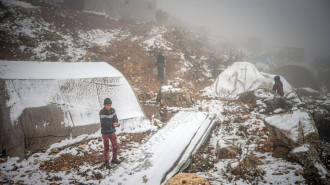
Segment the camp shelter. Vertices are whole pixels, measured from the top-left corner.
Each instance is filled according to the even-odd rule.
[[[0,132],[1,151],[6,150],[8,156],[16,156],[23,157],[27,154],[46,148],[51,144],[62,140],[66,138],[78,136],[82,134],[91,134],[97,132],[100,128],[99,110],[103,108],[103,102],[106,97],[111,98],[121,125],[116,131],[129,133],[136,132],[141,132],[154,128],[145,117],[145,116],[130,85],[120,72],[105,62],[83,62],[77,63],[55,62],[11,61],[0,61],[0,87],[1,91],[0,104],[0,113],[1,117],[0,122],[1,134]]]

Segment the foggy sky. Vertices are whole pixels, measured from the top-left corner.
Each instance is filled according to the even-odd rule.
[[[227,39],[238,43],[246,40],[250,37],[258,37],[263,39],[263,45],[267,46],[271,45],[289,47],[296,47],[305,48],[307,54],[313,57],[317,55],[330,55],[330,0],[157,0],[157,7],[178,17],[192,25],[198,25],[203,26]]]

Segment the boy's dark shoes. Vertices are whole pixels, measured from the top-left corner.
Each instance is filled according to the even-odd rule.
[[[109,162],[105,162],[104,166],[108,169],[111,169],[111,165],[110,167]]]
[[[122,162],[117,159],[113,159],[112,158],[111,163],[116,164],[120,164]]]

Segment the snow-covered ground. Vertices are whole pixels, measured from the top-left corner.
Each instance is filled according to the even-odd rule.
[[[87,48],[95,46],[107,46],[111,45],[111,41],[120,41],[127,38],[130,34],[129,32],[118,29],[109,30],[105,29],[95,29],[86,31],[82,30],[76,30],[77,37],[72,33],[68,33],[62,30],[57,29],[54,23],[48,23],[43,18],[39,18],[24,16],[13,11],[11,11],[15,19],[7,20],[0,24],[0,29],[7,32],[11,36],[17,40],[10,41],[20,43],[18,37],[24,37],[33,40],[33,46],[21,45],[20,49],[22,53],[34,53],[30,60],[45,61],[48,59],[53,57],[58,58],[58,61],[69,62],[81,62],[86,61],[84,57],[87,53]],[[2,3],[12,9],[23,8],[33,13],[37,13],[40,12],[40,7],[31,5],[32,4],[16,0],[2,0]],[[46,40],[43,35],[51,35],[56,38],[52,40]],[[58,51],[50,50],[55,47],[65,51],[62,53],[58,53]],[[5,11],[0,10],[2,15]],[[65,27],[64,23],[61,27]]]
[[[147,184],[159,184],[164,183],[173,176],[165,176],[169,173],[174,174],[180,169],[178,168],[173,171],[172,168],[176,166],[179,159],[184,158],[183,163],[178,165],[183,165],[189,156],[199,142],[210,124],[212,124],[212,120],[208,116],[208,115],[202,112],[190,111],[183,111],[178,113],[167,123],[165,127],[161,129],[156,133],[145,143],[140,146],[138,150],[133,150],[131,154],[128,154],[127,158],[128,160],[123,162],[121,165],[102,181],[102,184],[114,183],[133,184],[143,184],[143,175],[147,181]]]
[[[252,140],[236,135],[240,127],[247,127],[249,132],[260,131],[265,127],[262,120],[263,115],[255,113],[243,123],[239,123],[233,122],[233,114],[225,114],[225,112],[240,112],[240,110],[245,108],[233,103],[212,100],[203,102],[199,105],[202,109],[209,110],[208,114],[197,111],[197,107],[194,107],[189,110],[181,111],[169,120],[165,126],[152,134],[141,144],[131,142],[129,150],[122,149],[121,156],[125,159],[120,165],[110,170],[106,170],[101,166],[92,166],[86,163],[80,167],[80,174],[70,169],[61,172],[51,173],[47,173],[40,168],[41,161],[53,160],[66,153],[74,155],[83,155],[77,150],[93,150],[101,153],[100,143],[96,140],[92,140],[84,147],[73,147],[67,148],[55,155],[51,155],[51,149],[61,147],[81,140],[84,138],[96,138],[100,136],[99,132],[89,136],[82,136],[73,140],[65,140],[58,144],[54,144],[46,153],[36,153],[19,163],[17,158],[9,158],[7,162],[0,164],[1,174],[0,182],[9,179],[13,182],[23,182],[29,184],[38,184],[61,183],[67,184],[74,181],[86,184],[88,183],[97,184],[151,184],[149,185],[159,184],[174,175],[175,171],[171,173],[171,169],[177,162],[182,165],[201,139],[207,128],[216,121],[225,122],[229,122],[229,124],[220,125],[212,132],[210,140],[208,144],[216,147],[219,143],[223,147],[232,142],[240,144],[243,151],[240,157],[233,159],[222,159],[217,162],[211,170],[196,173],[208,179],[211,184],[231,184],[235,183],[240,184],[251,184],[251,182],[241,179],[235,180],[228,180],[226,170],[230,164],[233,167],[237,166],[239,161],[249,154],[253,154],[259,157],[262,162],[259,168],[264,170],[265,174],[259,184],[267,184],[275,182],[281,184],[294,184],[296,181],[304,183],[304,178],[300,175],[295,175],[296,170],[303,169],[300,165],[294,164],[281,159],[272,157],[270,153],[261,153],[256,151],[257,146],[256,144],[257,140]],[[95,173],[99,173],[103,176],[101,180],[90,179],[80,176],[85,171],[89,176]],[[56,181],[50,181],[45,178],[51,176],[61,177]],[[205,157],[215,157],[215,155],[205,155]],[[169,172],[172,175],[166,176]]]

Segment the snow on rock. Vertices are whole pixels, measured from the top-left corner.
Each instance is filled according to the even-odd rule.
[[[293,184],[296,182],[304,183],[304,177],[295,173],[296,170],[303,170],[301,165],[287,161],[285,159],[273,157],[269,152],[264,153],[257,149],[258,148],[257,144],[259,139],[265,138],[269,139],[268,134],[264,134],[265,126],[264,122],[262,119],[263,115],[256,112],[250,113],[249,118],[245,118],[241,123],[237,121],[236,116],[240,116],[244,117],[244,109],[250,109],[247,105],[238,105],[232,102],[228,103],[227,101],[211,100],[213,101],[203,102],[203,107],[210,103],[209,109],[211,114],[214,110],[221,124],[215,128],[210,138],[210,146],[215,149],[214,155],[218,152],[219,147],[222,149],[231,146],[235,146],[241,148],[241,155],[237,155],[236,158],[224,159],[218,159],[217,156],[208,155],[206,158],[201,157],[201,160],[216,159],[214,166],[207,171],[200,170],[197,174],[207,178],[211,184],[251,184]],[[258,168],[264,170],[263,180],[257,179],[256,174],[251,176],[256,180],[252,181],[247,181],[238,175],[230,176],[230,170],[229,165],[233,168],[242,167],[241,161],[245,158],[244,156],[252,154],[251,153],[259,157],[259,160],[263,163],[258,165]],[[240,134],[241,128],[247,128],[247,134]],[[202,163],[197,162],[197,169],[203,169]],[[251,134],[258,129],[259,134]],[[286,170],[286,174],[282,172]]]
[[[318,136],[318,132],[314,122],[310,115],[305,111],[298,109],[292,113],[288,113],[270,116],[265,117],[265,122],[267,126],[271,131],[275,132],[275,136],[280,140],[289,145],[290,148],[293,148],[298,145],[304,143],[313,143],[317,140]]]
[[[114,40],[118,40],[126,38],[129,35],[127,34],[118,29],[112,30],[107,30],[95,29],[86,32],[80,31],[79,33],[79,37],[85,41],[85,42],[95,44],[101,46],[109,46],[111,41]],[[118,39],[119,38],[121,39]]]
[[[43,34],[47,32],[54,32],[54,31],[51,27],[51,25],[42,19],[38,19],[34,17],[24,17],[18,14],[16,19],[12,20],[15,25],[16,26],[11,26],[10,24],[6,24],[6,23],[0,25],[1,29],[6,31],[11,34],[9,35],[20,36],[26,36],[31,38],[36,39],[42,34]],[[38,44],[37,40],[32,40],[32,39],[27,43],[33,46],[38,45]],[[15,41],[18,42],[18,40]]]
[[[168,86],[162,86],[160,92],[157,97],[157,98],[160,102],[162,106],[177,107],[188,107],[192,105],[193,104],[191,100],[190,94],[187,91],[180,88],[176,88],[170,85]]]
[[[6,5],[7,6],[16,7],[27,8],[25,9],[33,8],[37,8],[29,3],[23,2],[25,1],[10,0],[2,0],[2,3]]]
[[[313,165],[315,165],[315,167],[318,171],[318,173],[322,179],[325,179],[326,178],[326,174],[328,174],[328,172],[326,168],[319,162],[317,162]]]
[[[297,147],[292,151],[293,153],[304,152],[308,151],[310,146],[309,144],[304,144],[304,145]]]
[[[237,98],[237,95],[243,92],[247,91],[251,91],[256,89],[263,88],[272,89],[274,83],[274,79],[273,79],[275,75],[259,72],[254,65],[248,62],[236,62],[230,67],[221,73],[216,80],[214,84],[204,89],[205,91],[205,95],[212,96],[216,96],[224,98]],[[281,76],[281,81],[283,82],[284,90],[285,94],[291,91],[291,85]]]
[[[308,102],[312,100],[325,100],[327,99],[325,95],[320,92],[310,88],[299,88],[297,89],[296,90],[297,94],[305,101]]]
[[[275,97],[274,96],[272,93],[268,92],[263,89],[258,89],[254,91],[254,94],[255,96],[264,100],[271,100]]]
[[[304,167],[304,176],[308,176],[310,181],[316,184],[329,184],[329,179],[326,179],[327,174],[329,173],[325,166],[322,163],[319,156],[319,153],[312,145],[306,144],[300,146],[295,148],[289,153],[288,158],[289,159],[300,164]]]
[[[144,49],[146,51],[151,52],[156,48],[160,49],[165,50],[171,51],[173,49],[171,48],[173,44],[172,44],[166,40],[163,36],[163,34],[167,32],[167,29],[164,27],[155,27],[148,33],[150,36],[151,37],[147,39],[142,42],[141,45]]]
[[[167,181],[166,185],[175,185],[192,184],[196,184],[210,185],[210,183],[203,177],[199,176],[195,174],[189,173],[181,173],[176,175]]]
[[[184,91],[180,88],[176,88],[171,85],[166,85],[168,86],[162,86],[161,88],[161,92],[164,92],[162,93],[167,92],[182,92]]]
[[[302,105],[304,104],[296,93],[292,92],[291,92],[289,93],[288,93],[286,97],[287,101],[291,103],[293,107],[297,107]]]
[[[276,108],[273,112],[277,114],[278,113],[284,112],[283,111],[283,109],[279,108],[277,110]]]

